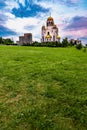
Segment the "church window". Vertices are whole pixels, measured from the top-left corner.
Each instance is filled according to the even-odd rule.
[[[50,35],[49,31],[47,34]]]
[[[55,34],[53,37],[53,41],[55,41]]]
[[[47,23],[47,27],[49,25],[48,21]]]

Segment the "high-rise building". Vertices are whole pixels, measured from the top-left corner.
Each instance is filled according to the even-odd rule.
[[[24,36],[19,36],[19,44],[21,45],[25,45],[32,44],[32,33],[25,33]]]
[[[22,45],[23,45],[25,40],[24,41],[24,36],[19,36],[19,44]]]
[[[32,41],[32,33],[26,33],[24,34],[25,44],[29,44],[30,43],[31,45]]]

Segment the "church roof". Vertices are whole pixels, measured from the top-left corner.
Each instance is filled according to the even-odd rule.
[[[44,24],[42,27],[43,31],[45,28]]]

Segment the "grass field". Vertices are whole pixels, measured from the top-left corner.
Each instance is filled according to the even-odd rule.
[[[76,50],[76,48],[50,48],[30,47],[10,46],[0,46],[0,130],[87,130],[87,51],[83,53],[83,50]]]

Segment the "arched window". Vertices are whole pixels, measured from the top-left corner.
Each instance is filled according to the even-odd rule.
[[[50,32],[46,33],[49,35],[50,35]]]

